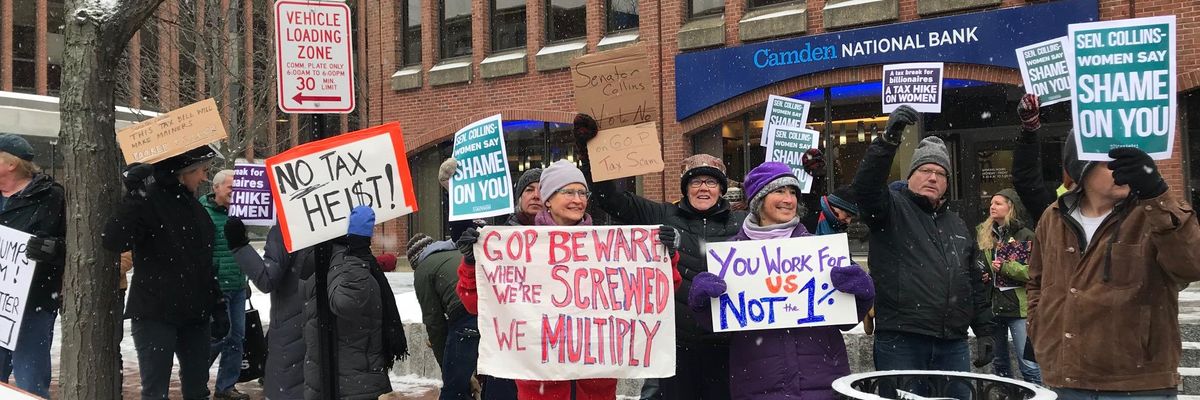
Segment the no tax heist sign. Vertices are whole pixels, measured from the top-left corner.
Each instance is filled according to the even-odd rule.
[[[285,246],[290,252],[345,235],[348,229],[348,217],[353,207],[366,204],[375,210],[377,224],[414,212],[417,208],[399,122],[394,122],[298,146],[266,160],[267,173]]]
[[[1176,117],[1176,16],[1166,16],[1068,25],[1068,37],[1071,46],[1068,63],[1074,82],[1072,107],[1078,154],[1081,160],[1107,161],[1109,149],[1120,147],[1138,147],[1155,159],[1170,159],[1174,141]]]
[[[340,2],[288,0],[275,1],[275,37],[277,61],[277,83],[278,105],[285,113],[349,113],[355,108],[350,7]]]
[[[668,253],[658,239],[658,226],[588,226],[584,227],[488,227],[483,229],[475,246],[477,265],[475,272],[478,284],[480,341],[478,366],[480,373],[512,379],[565,380],[592,378],[656,378],[672,376],[675,372],[675,325],[674,284]]]

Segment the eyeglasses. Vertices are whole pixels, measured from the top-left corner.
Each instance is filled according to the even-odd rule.
[[[940,178],[944,179],[948,179],[948,173],[944,172],[931,168],[919,168],[916,172],[921,174],[925,176],[934,175]]]
[[[586,190],[572,189],[562,189],[555,191],[556,194],[560,194],[569,197],[580,199],[585,199],[590,198],[591,192]]]
[[[715,188],[719,186],[719,181],[712,179],[694,179],[689,182],[689,186],[692,188],[698,188],[702,186],[702,185],[708,188]]]

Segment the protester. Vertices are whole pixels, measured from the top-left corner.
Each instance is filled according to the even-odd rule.
[[[1041,374],[1037,364],[1022,357],[1026,344],[1026,318],[1028,313],[1025,283],[1028,279],[1027,250],[1034,237],[1033,232],[1025,226],[1025,210],[1014,189],[1003,189],[991,198],[988,219],[979,225],[977,230],[978,262],[991,278],[992,287],[990,296],[996,329],[994,335],[995,349],[992,372],[1000,376],[1012,378],[1008,335],[1012,335],[1012,348],[1017,357],[1022,379],[1030,383],[1041,384]],[[1016,247],[1023,257],[1016,255],[1010,259],[1001,256],[1000,249],[1005,246]]]
[[[357,206],[351,211],[347,235],[330,241],[331,253],[327,282],[328,308],[334,319],[333,353],[337,355],[336,362],[326,359],[320,350],[316,277],[306,278],[303,289],[306,294],[304,336],[306,348],[304,364],[304,399],[311,400],[331,398],[346,399],[376,399],[381,395],[393,391],[387,371],[391,366],[392,356],[388,353],[385,330],[386,306],[383,301],[384,296],[393,296],[389,288],[380,285],[371,270],[378,268],[369,250],[374,229],[375,213],[369,206]],[[333,372],[337,387],[335,393],[328,393],[322,375],[322,367],[328,367],[331,362],[336,368]]]
[[[545,209],[535,217],[535,226],[586,226],[592,224],[592,218],[586,211],[590,194],[584,174],[570,162],[559,160],[542,171],[539,190]],[[581,379],[569,381],[543,381],[517,380],[518,398],[522,400],[559,400],[563,399],[584,400],[611,400],[616,398],[616,379]],[[466,230],[456,244],[463,257],[462,263],[458,269],[459,282],[456,291],[468,313],[477,314],[478,298],[475,276],[475,260],[473,247],[479,238],[478,230],[473,227]],[[673,267],[677,264],[678,259],[675,229],[663,225],[659,231],[659,239],[671,253]],[[681,279],[677,270],[672,268],[677,288]]]
[[[16,344],[16,350],[0,349],[0,381],[8,384],[10,375],[15,376],[17,388],[48,399],[51,377],[51,347],[59,308],[65,259],[65,197],[63,187],[41,171],[34,162],[35,154],[31,145],[22,137],[12,134],[0,134],[0,225],[33,235],[25,246],[27,258],[36,263],[33,278],[25,304],[16,306],[24,307],[19,335]]]
[[[218,359],[219,366],[215,382],[215,400],[248,400],[249,396],[238,391],[234,386],[239,379],[243,357],[243,342],[245,335],[245,321],[247,294],[246,277],[235,260],[224,231],[228,217],[234,170],[221,170],[212,179],[213,192],[201,198],[200,202],[207,211],[216,231],[213,247],[213,262],[216,266],[219,285],[228,310],[229,330],[212,343],[212,356]]]
[[[871,143],[852,184],[864,222],[871,228],[869,259],[878,297],[876,303],[874,361],[877,370],[932,370],[969,371],[968,326],[980,337],[989,337],[992,332],[991,313],[981,271],[975,267],[976,246],[971,239],[971,232],[960,217],[947,209],[948,203],[944,197],[948,188],[951,164],[945,145],[939,137],[927,137],[918,144],[907,171],[907,186],[895,191],[888,189],[887,181],[904,129],[919,120],[919,114],[909,106],[902,106],[890,114],[885,133]],[[991,340],[979,340],[974,360],[977,365],[991,361]]]
[[[461,263],[462,256],[452,241],[435,241],[425,234],[416,234],[409,240],[407,256],[414,270],[414,286],[434,356],[441,368],[443,382],[439,398],[444,400],[457,399],[473,399],[471,381],[476,369],[478,354],[479,332],[476,317],[467,312],[455,291],[458,281],[457,268]]]
[[[286,250],[280,226],[275,224],[268,232],[262,256],[249,243],[244,223],[238,218],[229,218],[224,227],[225,236],[238,265],[258,290],[270,295],[270,328],[267,332],[267,356],[264,369],[263,392],[268,400],[301,399],[304,395],[304,362],[306,349],[303,334],[305,296],[301,291],[300,271],[313,269],[313,248],[302,248],[290,253]]]
[[[733,332],[730,352],[731,382],[737,382],[730,389],[734,399],[757,400],[823,398],[836,398],[831,382],[850,373],[846,346],[838,326],[813,327]],[[747,192],[751,195],[750,205],[751,215],[745,220],[741,229],[731,240],[736,241],[777,239],[810,236],[797,213],[800,201],[800,183],[787,165],[776,162],[767,162],[751,170],[746,179]],[[855,296],[860,321],[872,306],[875,295],[874,285],[869,275],[858,265],[831,269],[831,280],[835,289]],[[701,272],[694,280],[688,303],[703,321],[711,321],[710,299],[718,297],[726,291],[726,283],[721,277],[709,272]],[[840,327],[846,331],[855,326]]]
[[[643,198],[630,191],[619,189],[614,181],[593,182],[596,205],[617,220],[641,224],[660,224],[669,226],[678,231],[680,240],[679,253],[683,283],[676,295],[676,325],[677,367],[675,376],[661,380],[659,384],[664,400],[695,399],[716,400],[729,398],[729,339],[727,335],[707,333],[691,313],[686,311],[687,294],[696,275],[707,270],[704,243],[723,241],[736,234],[747,214],[743,211],[731,211],[730,202],[722,197],[729,185],[724,164],[720,159],[706,154],[698,154],[683,160],[680,188],[683,198],[677,203],[660,203]],[[585,176],[591,181],[591,165],[586,143],[595,137],[599,128],[595,120],[587,114],[578,114],[574,119],[575,150]]]
[[[1110,162],[1070,162],[1065,165],[1071,175],[1080,177],[1076,186],[1049,207],[1038,224],[1030,262],[1028,330],[1041,366],[1045,385],[1055,389],[1060,399],[1174,398],[1181,382],[1178,371],[1182,354],[1178,316],[1178,292],[1183,284],[1200,280],[1200,230],[1193,208],[1170,192],[1155,163],[1143,150],[1130,147],[1109,150]]]
[[[744,211],[748,208],[745,203],[745,199],[744,190],[736,181],[730,180],[730,186],[726,192],[722,197],[730,203],[730,211]]]
[[[1036,95],[1026,93],[1018,104],[1018,114],[1021,119],[1021,129],[1013,154],[1013,166],[1011,174],[1015,190],[1029,214],[1035,220],[1039,219],[1046,208],[1050,206],[1065,188],[1071,186],[1081,178],[1077,176],[1071,176],[1064,171],[1064,183],[1058,192],[1047,187],[1042,176],[1042,164],[1040,160],[1040,145],[1037,132],[1041,127],[1040,114],[1040,104]],[[1078,160],[1069,160],[1075,153],[1074,134],[1068,134],[1063,150],[1063,165]]]
[[[821,211],[818,218],[816,235],[825,235],[839,233],[846,233],[851,223],[858,217],[859,209],[856,203],[857,199],[849,186],[838,187],[833,193],[821,197],[819,203]]]
[[[228,329],[226,305],[221,297],[213,262],[214,226],[206,211],[196,198],[196,190],[206,178],[210,162],[217,154],[207,146],[202,146],[151,165],[137,163],[129,165],[124,174],[125,195],[113,218],[106,224],[103,235],[103,246],[114,253],[132,250],[134,269],[124,316],[132,321],[132,334],[137,352],[143,399],[167,399],[173,360],[178,356],[181,391],[185,399],[202,399],[210,396],[207,386],[211,336],[216,331],[223,336]]]

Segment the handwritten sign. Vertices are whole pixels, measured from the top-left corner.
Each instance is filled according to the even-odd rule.
[[[454,134],[453,156],[458,162],[458,169],[449,182],[449,220],[454,221],[474,219],[513,213],[513,185],[507,158],[501,116],[498,114],[468,125]]]
[[[154,163],[185,152],[194,148],[212,143],[228,137],[214,99],[207,99],[135,124],[124,129],[117,133],[117,139],[126,162]]]
[[[805,128],[808,115],[811,109],[811,103],[805,101],[782,96],[770,95],[768,99],[764,120],[763,131],[760,142],[763,147],[769,147],[769,141],[770,137],[766,134],[772,126],[779,125],[795,128]]]
[[[613,128],[653,121],[658,111],[658,104],[651,84],[648,57],[644,46],[636,45],[601,53],[583,56],[573,60],[571,68],[577,109],[592,116],[602,128]]]
[[[352,208],[359,205],[366,205],[374,208],[377,224],[414,212],[417,206],[399,122],[394,122],[301,145],[267,159],[266,166],[274,203],[286,248],[290,252],[347,234],[348,217]]]
[[[850,324],[858,323],[855,296],[835,290],[830,280],[830,271],[835,268],[848,267],[851,261],[846,234],[755,241],[709,242],[706,247],[708,271],[722,277],[727,283],[727,292],[712,301],[714,331],[738,331]]]
[[[884,113],[889,113],[902,105],[907,105],[922,113],[941,113],[943,78],[943,63],[909,63],[905,64],[884,65],[883,70],[883,90],[882,97]]]
[[[590,378],[659,378],[675,375],[674,287],[670,262],[664,246],[657,239],[658,226],[588,226],[584,227],[488,227],[483,229],[476,245],[480,340],[478,366],[480,373],[512,379],[567,380]]]
[[[805,170],[802,162],[805,152],[813,148],[818,148],[820,133],[806,128],[794,128],[782,125],[774,125],[765,133],[771,137],[769,141],[766,156],[766,162],[780,162],[788,165],[800,182],[803,193],[810,193],[813,179]]]
[[[271,186],[267,178],[267,170],[265,165],[253,164],[235,164],[229,208],[229,216],[241,219],[244,224],[252,226],[271,226],[275,224],[274,207],[271,192]]]
[[[1138,147],[1156,160],[1170,159],[1173,148],[1177,115],[1176,48],[1176,17],[1168,16],[1074,24],[1068,26],[1068,40],[1072,43],[1068,57],[1073,83],[1072,120],[1080,160],[1109,161],[1107,153],[1115,147]]]
[[[26,253],[26,245],[33,235],[0,225],[0,347],[12,350],[16,350],[19,335],[30,287],[34,277],[34,262],[28,259]]]
[[[1071,81],[1065,48],[1068,43],[1065,38],[1057,38],[1016,49],[1017,59],[1026,91],[1037,95],[1040,105],[1045,106],[1071,100]]]
[[[593,180],[597,182],[663,171],[664,167],[656,122],[646,123],[599,131],[596,138],[588,142],[588,151],[592,164]]]

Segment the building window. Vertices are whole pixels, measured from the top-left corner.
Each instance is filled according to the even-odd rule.
[[[756,8],[769,6],[787,3],[792,3],[797,0],[748,0],[748,4],[749,8]]]
[[[411,65],[416,65],[421,63],[421,0],[408,0],[404,2],[403,19],[404,23],[402,31],[402,65],[406,66]]]
[[[638,0],[607,0],[607,5],[606,9],[607,15],[607,32],[616,32],[631,29],[639,28]]]
[[[471,8],[471,0],[442,0],[440,10],[441,15],[440,22],[440,58],[445,59],[472,54]]]
[[[549,42],[556,42],[586,37],[586,0],[546,0],[547,29],[547,38]]]
[[[526,47],[526,9],[525,0],[491,0],[491,17],[492,51],[499,51]]]
[[[689,18],[694,18],[712,15],[719,15],[724,13],[724,0],[689,0]]]

